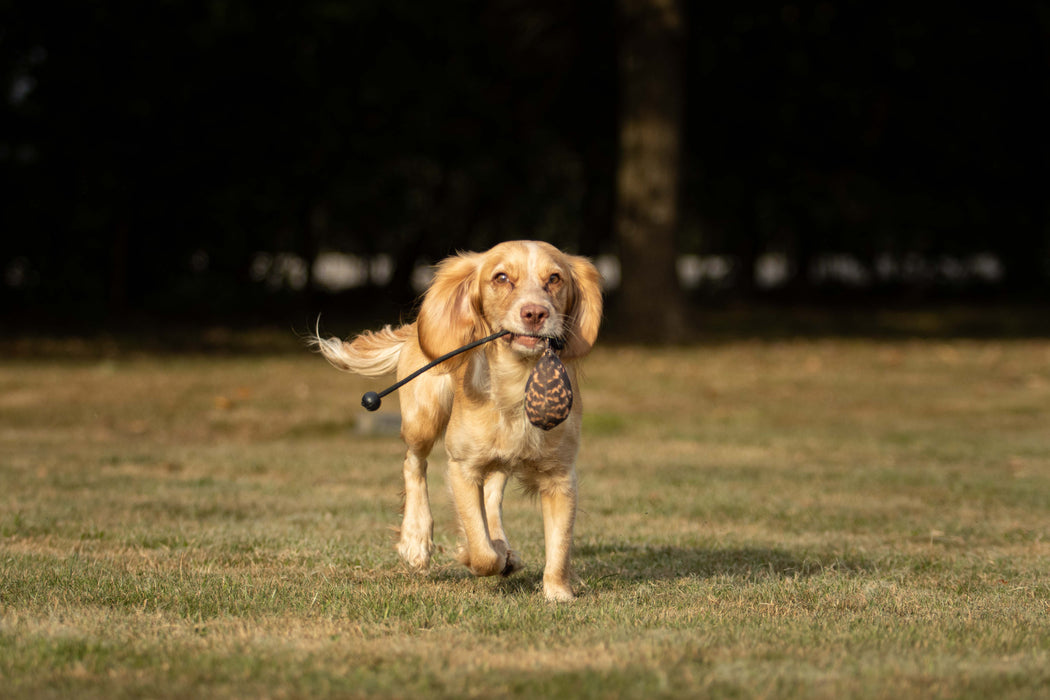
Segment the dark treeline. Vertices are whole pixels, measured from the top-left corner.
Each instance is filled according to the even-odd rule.
[[[378,296],[401,303],[412,299],[411,270],[457,249],[478,249],[507,238],[541,238],[589,255],[619,252],[614,223],[618,164],[619,26],[614,2],[569,3],[550,0],[430,2],[308,0],[276,6],[239,0],[148,2],[0,2],[0,266],[0,300],[13,312],[101,319],[131,313],[187,315],[244,312],[287,300],[314,309],[326,303],[309,279],[295,290],[261,282],[259,252],[290,253],[309,264],[324,250],[390,256],[392,270]],[[993,255],[1003,268],[993,285],[997,294],[1038,294],[1050,280],[1050,177],[1050,10],[1044,1],[964,5],[830,2],[810,3],[686,3],[682,64],[683,119],[677,251],[720,258],[727,265],[715,291],[728,296],[755,295],[755,268],[763,254],[778,253],[787,266],[785,291],[818,296],[829,289],[813,271],[821,255],[844,254],[877,282],[879,261]],[[883,280],[886,286],[936,286],[935,276]]]

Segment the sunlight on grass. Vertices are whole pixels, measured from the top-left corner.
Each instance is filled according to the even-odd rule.
[[[728,697],[1030,697],[1050,692],[1050,436],[1050,342],[820,341],[726,343],[673,350],[605,346],[590,359],[582,392],[587,414],[580,462],[581,505],[574,564],[580,597],[573,605],[548,605],[541,594],[542,527],[536,501],[509,493],[506,526],[527,567],[512,579],[473,579],[450,557],[457,539],[439,449],[430,469],[439,551],[429,574],[412,574],[396,558],[391,529],[398,525],[401,445],[396,435],[361,431],[360,394],[378,383],[337,374],[314,355],[118,357],[6,361],[0,370],[0,683],[12,696],[434,696],[495,695],[599,697],[723,696]]]

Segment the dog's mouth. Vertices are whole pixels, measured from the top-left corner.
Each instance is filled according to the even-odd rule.
[[[511,333],[506,336],[508,343],[518,345],[530,349],[546,348],[549,347],[555,350],[561,350],[565,343],[561,339],[556,337],[525,334],[517,334]]]
[[[544,342],[544,338],[535,335],[515,334],[511,333],[508,337],[510,343],[517,344],[529,348],[534,348]]]

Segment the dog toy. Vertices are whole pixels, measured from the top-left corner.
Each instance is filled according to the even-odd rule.
[[[546,348],[534,367],[526,384],[525,395],[525,412],[530,423],[544,430],[549,430],[563,422],[569,415],[573,401],[573,391],[566,368],[555,353],[565,347],[561,339],[544,337]],[[437,358],[391,386],[379,392],[369,391],[362,396],[362,406],[369,411],[378,411],[384,397],[433,367],[459,354],[507,335],[511,331],[503,330],[463,346]]]
[[[525,412],[530,423],[544,430],[549,430],[563,422],[569,415],[573,401],[573,392],[566,368],[554,351],[552,339],[548,339],[547,348],[533,369],[527,382],[525,392]]]

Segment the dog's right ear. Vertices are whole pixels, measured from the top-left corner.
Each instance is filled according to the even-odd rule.
[[[454,350],[481,337],[480,292],[478,277],[481,255],[476,253],[466,253],[447,258],[438,265],[435,276],[424,297],[417,319],[417,330],[420,346],[426,356],[431,360]],[[444,366],[446,371],[459,363]]]

